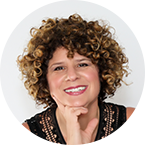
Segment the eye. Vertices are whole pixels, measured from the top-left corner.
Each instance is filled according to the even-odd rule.
[[[85,63],[84,63],[80,64],[79,63],[78,67],[85,67],[89,65]]]
[[[63,67],[59,66],[61,67],[57,67],[53,70],[56,71],[63,70],[65,68]]]

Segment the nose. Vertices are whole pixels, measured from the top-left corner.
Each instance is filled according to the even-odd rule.
[[[69,67],[66,73],[66,81],[74,81],[78,79],[79,77],[79,75],[77,71],[74,67],[70,67],[70,69]]]

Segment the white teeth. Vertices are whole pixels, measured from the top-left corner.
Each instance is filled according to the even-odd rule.
[[[66,92],[77,92],[85,89],[87,87],[78,87],[78,88],[67,90],[64,91]]]

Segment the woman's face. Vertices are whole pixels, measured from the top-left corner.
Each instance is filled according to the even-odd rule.
[[[49,62],[47,77],[48,82],[51,95],[54,95],[59,101],[65,105],[81,107],[81,106],[86,107],[92,103],[97,100],[100,89],[100,84],[99,77],[98,73],[99,73],[98,67],[93,64],[90,59],[77,53],[76,52],[73,58],[67,58],[67,54],[68,50],[67,51],[64,47],[60,47],[54,52],[53,57]]]

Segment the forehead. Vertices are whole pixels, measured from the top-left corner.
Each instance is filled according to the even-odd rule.
[[[74,54],[73,58],[71,58],[67,57],[68,53],[68,50],[67,49],[63,47],[58,47],[60,48],[57,48],[55,52],[54,51],[53,56],[51,60],[50,61],[50,62],[54,61],[58,61],[61,60],[61,61],[67,59],[71,59],[69,60],[73,59],[73,60],[81,58],[80,59],[86,58],[84,59],[90,59],[86,57],[77,53],[74,53]]]

